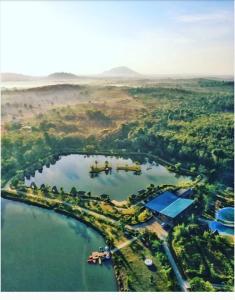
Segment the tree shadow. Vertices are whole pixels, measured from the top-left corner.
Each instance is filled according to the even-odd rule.
[[[153,264],[150,266],[148,266],[148,269],[153,272],[156,272],[157,270],[156,266]]]

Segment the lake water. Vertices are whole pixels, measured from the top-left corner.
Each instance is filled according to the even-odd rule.
[[[120,171],[115,170],[117,165],[131,164],[133,163],[132,159],[128,159],[99,155],[87,156],[75,154],[64,156],[54,164],[49,167],[44,166],[42,172],[36,171],[35,175],[30,178],[25,180],[26,185],[30,185],[30,183],[34,181],[39,186],[44,183],[52,186],[56,184],[57,188],[63,187],[65,191],[69,192],[74,185],[79,190],[90,192],[94,195],[108,194],[112,199],[119,200],[125,199],[130,195],[137,192],[139,190],[144,189],[151,183],[156,185],[165,184],[176,184],[189,178],[185,176],[179,176],[167,170],[164,166],[147,162],[141,165],[141,175],[136,175],[132,172]],[[99,173],[97,177],[91,177],[89,172],[91,165],[98,161],[98,165],[103,164],[106,160],[111,164],[112,168],[111,174]]]
[[[111,263],[101,265],[88,265],[87,258],[93,250],[98,250],[98,247],[105,245],[104,239],[95,231],[84,224],[73,219],[58,214],[48,210],[8,200],[1,199],[2,214],[1,219],[2,223],[1,240],[1,287],[2,291],[117,291],[116,281]]]

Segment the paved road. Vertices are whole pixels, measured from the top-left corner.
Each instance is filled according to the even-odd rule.
[[[163,247],[170,263],[176,276],[178,283],[183,292],[188,292],[189,284],[186,280],[184,280],[175,261],[173,256],[172,255],[168,245],[166,241],[163,242]]]

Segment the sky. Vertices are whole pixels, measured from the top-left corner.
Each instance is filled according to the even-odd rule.
[[[195,1],[175,0],[169,1],[157,0],[155,1],[1,1],[1,72],[12,72],[40,76],[55,72],[71,72],[77,74],[98,74],[113,67],[126,66],[142,74],[183,74],[228,75],[233,74],[233,46],[234,42],[233,23],[234,19],[233,10],[233,1],[228,0],[206,1],[201,0]]]

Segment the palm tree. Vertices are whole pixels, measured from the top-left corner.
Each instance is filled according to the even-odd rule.
[[[44,191],[45,191],[46,187],[45,184],[42,184],[40,187],[41,190]]]
[[[32,182],[30,185],[31,188],[35,190],[37,189],[37,186],[35,182]]]
[[[64,190],[62,186],[60,189],[60,193],[63,195],[64,194]]]
[[[58,194],[58,190],[56,186],[53,186],[52,188],[52,192],[56,194]]]
[[[72,187],[70,193],[74,198],[77,194],[77,191],[75,187]]]

